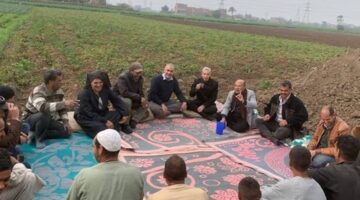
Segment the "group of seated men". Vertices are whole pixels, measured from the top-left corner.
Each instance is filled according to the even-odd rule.
[[[218,92],[218,83],[211,76],[211,69],[205,66],[201,71],[201,77],[194,80],[189,95],[196,98],[190,100],[186,100],[174,75],[175,68],[173,64],[166,64],[163,73],[152,78],[148,99],[146,99],[143,90],[144,79],[142,75],[143,68],[141,64],[137,62],[132,64],[128,70],[119,75],[112,88],[107,74],[101,71],[96,71],[88,74],[84,88],[79,94],[77,100],[65,100],[62,87],[63,74],[58,70],[49,70],[44,75],[44,83],[34,88],[27,101],[21,121],[19,111],[14,101],[14,92],[9,86],[0,86],[0,147],[6,149],[15,158],[21,159],[15,145],[22,142],[35,143],[37,148],[45,148],[44,140],[51,138],[68,138],[72,130],[69,124],[68,115],[68,110],[75,110],[74,117],[76,121],[87,134],[93,138],[99,133],[105,130],[112,129],[131,135],[137,124],[153,118],[163,118],[173,113],[179,113],[188,109],[199,114],[207,119],[214,119],[225,122],[228,127],[237,132],[245,132],[252,128],[258,128],[262,136],[277,144],[284,138],[295,138],[297,133],[301,130],[304,122],[308,120],[307,111],[302,101],[292,93],[292,84],[288,81],[283,81],[279,87],[279,94],[273,96],[264,109],[264,116],[260,117],[255,111],[257,107],[255,92],[246,88],[245,80],[236,80],[234,84],[234,90],[229,92],[221,112],[219,114],[215,104]],[[350,128],[342,119],[338,117],[331,106],[325,106],[321,109],[320,120],[317,126],[316,131],[308,147],[311,158],[310,169],[321,168],[336,161],[336,142],[338,137],[349,134]],[[179,101],[170,98],[174,92]],[[112,108],[108,109],[111,102]]]

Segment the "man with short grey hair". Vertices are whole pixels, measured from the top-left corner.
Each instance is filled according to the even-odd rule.
[[[122,98],[122,99],[130,112],[131,119],[129,124],[132,129],[136,128],[136,124],[145,120],[150,120],[149,116],[152,116],[151,112],[149,108],[149,104],[144,95],[143,88],[144,77],[142,76],[143,68],[140,62],[135,62],[131,64],[128,70],[120,74],[115,85],[114,86],[113,91]]]
[[[164,118],[169,115],[173,113],[178,113],[187,109],[187,105],[185,97],[180,89],[179,84],[177,80],[174,75],[175,67],[173,64],[170,63],[165,65],[163,74],[158,75],[153,78],[151,82],[150,92],[149,94],[150,108],[151,110],[157,118]],[[180,102],[170,98],[174,92]]]
[[[144,193],[143,194],[144,181],[140,170],[128,164],[118,160],[118,155],[121,148],[121,138],[119,133],[113,129],[107,129],[98,133],[93,140],[93,152],[98,164],[89,168],[82,169],[76,177],[68,193],[67,200],[97,199],[100,200],[118,200],[122,199],[131,200],[142,200]]]

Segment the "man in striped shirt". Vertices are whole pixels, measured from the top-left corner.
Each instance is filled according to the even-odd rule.
[[[31,128],[29,129],[34,133],[29,135],[29,142],[35,140],[36,148],[44,148],[46,145],[42,142],[46,139],[53,138],[66,138],[70,136],[71,130],[68,121],[67,110],[72,110],[76,106],[78,106],[78,102],[73,100],[65,100],[63,91],[61,88],[63,76],[60,70],[48,70],[44,76],[44,83],[34,88],[28,99],[28,100],[25,106],[25,111],[22,118],[29,123]]]

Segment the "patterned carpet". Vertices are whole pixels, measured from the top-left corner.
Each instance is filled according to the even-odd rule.
[[[279,179],[290,176],[287,166],[287,154],[289,149],[276,147],[271,143],[261,138],[253,131],[243,134],[236,133],[226,128],[223,135],[215,135],[215,123],[199,118],[173,118],[175,119],[156,120],[138,125],[135,133],[128,135],[122,135],[123,139],[122,146],[127,150],[122,150],[119,158],[138,167],[142,170],[146,181],[144,190],[146,195],[154,192],[166,185],[162,176],[164,161],[171,155],[176,153],[183,157],[187,164],[189,178],[185,181],[191,185],[202,188],[208,192],[210,199],[236,199],[238,182],[245,176],[251,176],[257,179],[261,185],[274,183]],[[51,140],[47,141],[47,148],[39,150],[29,145],[20,146],[27,161],[31,164],[34,171],[38,174],[47,182],[47,186],[39,192],[36,199],[43,200],[51,200],[64,199],[72,181],[80,169],[96,164],[92,151],[92,141],[83,133],[74,133],[71,139]]]

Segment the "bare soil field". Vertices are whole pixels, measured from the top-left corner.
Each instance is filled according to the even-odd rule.
[[[256,25],[238,24],[234,24],[220,23],[200,21],[184,20],[165,18],[153,17],[157,20],[180,24],[196,26],[214,29],[225,30],[229,31],[240,32],[270,36],[289,39],[294,40],[319,43],[342,47],[360,48],[360,35],[338,32],[328,32],[296,29],[294,28],[287,28],[266,26]]]

